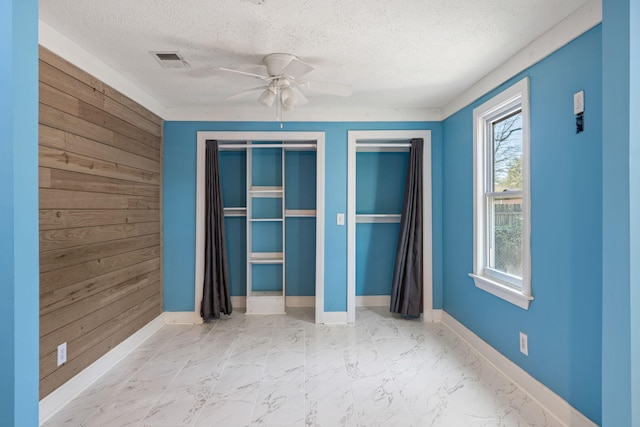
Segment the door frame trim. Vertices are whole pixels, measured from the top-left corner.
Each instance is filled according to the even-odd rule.
[[[197,131],[196,197],[195,275],[194,292],[194,317],[200,319],[200,308],[203,292],[202,285],[204,278],[204,253],[205,241],[204,237],[205,169],[205,156],[206,140],[215,139],[221,141],[299,141],[303,142],[316,141],[316,254],[315,319],[316,323],[322,323],[326,315],[324,308],[324,268],[325,208],[325,132],[303,132],[237,131]]]
[[[355,323],[356,291],[356,156],[357,143],[366,142],[368,147],[373,147],[377,144],[387,147],[395,142],[404,143],[415,138],[421,138],[423,142],[423,226],[423,275],[424,279],[423,302],[424,312],[422,319],[430,322],[434,320],[433,305],[433,270],[432,247],[432,187],[431,130],[390,130],[380,131],[370,130],[368,131],[348,131],[348,160],[347,217],[348,236],[347,247],[347,313],[348,323]]]

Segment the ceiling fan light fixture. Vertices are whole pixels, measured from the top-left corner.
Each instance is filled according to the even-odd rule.
[[[284,53],[274,53],[264,57],[262,62],[267,69],[267,75],[253,73],[229,68],[219,67],[219,70],[256,78],[266,82],[266,86],[250,89],[231,96],[226,99],[235,99],[250,93],[261,92],[257,100],[266,107],[271,108],[275,103],[276,111],[276,116],[280,121],[282,111],[290,110],[297,106],[309,104],[308,100],[300,89],[307,89],[313,92],[341,96],[350,96],[352,92],[352,87],[346,84],[301,80],[301,78],[312,71],[314,67],[301,61],[297,56]]]
[[[271,88],[267,88],[258,98],[259,103],[260,102],[268,108],[272,107],[276,99],[276,95],[275,91]]]
[[[291,110],[298,102],[298,98],[295,92],[292,88],[287,86],[281,90],[281,95],[280,93],[282,105],[285,110]]]

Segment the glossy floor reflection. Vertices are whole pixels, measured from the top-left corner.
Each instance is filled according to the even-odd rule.
[[[288,315],[248,316],[241,311],[204,325],[167,325],[48,421],[44,426],[271,426],[275,427],[394,426],[557,426],[561,425],[512,383],[481,358],[444,325],[423,323],[394,317],[384,308],[360,308],[355,325],[315,325],[312,309],[289,309]]]

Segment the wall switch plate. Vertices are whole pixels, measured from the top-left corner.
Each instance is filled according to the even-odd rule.
[[[584,112],[585,105],[584,102],[584,91],[581,91],[574,93],[574,115],[576,115]]]
[[[67,344],[68,343],[64,342],[57,347],[57,366],[61,366],[62,364],[66,363],[67,359]]]
[[[337,216],[337,220],[336,218],[337,225],[344,225],[345,221],[345,214],[343,213],[338,213]]]
[[[521,332],[519,333],[520,337],[519,341],[520,343],[520,350],[523,354],[528,356],[528,337],[526,333]]]

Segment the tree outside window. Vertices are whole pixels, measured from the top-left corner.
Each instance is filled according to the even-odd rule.
[[[505,117],[499,119],[492,123],[493,163],[492,183],[489,198],[492,222],[490,226],[489,235],[490,254],[489,267],[522,278],[522,127],[522,112],[518,110]]]

